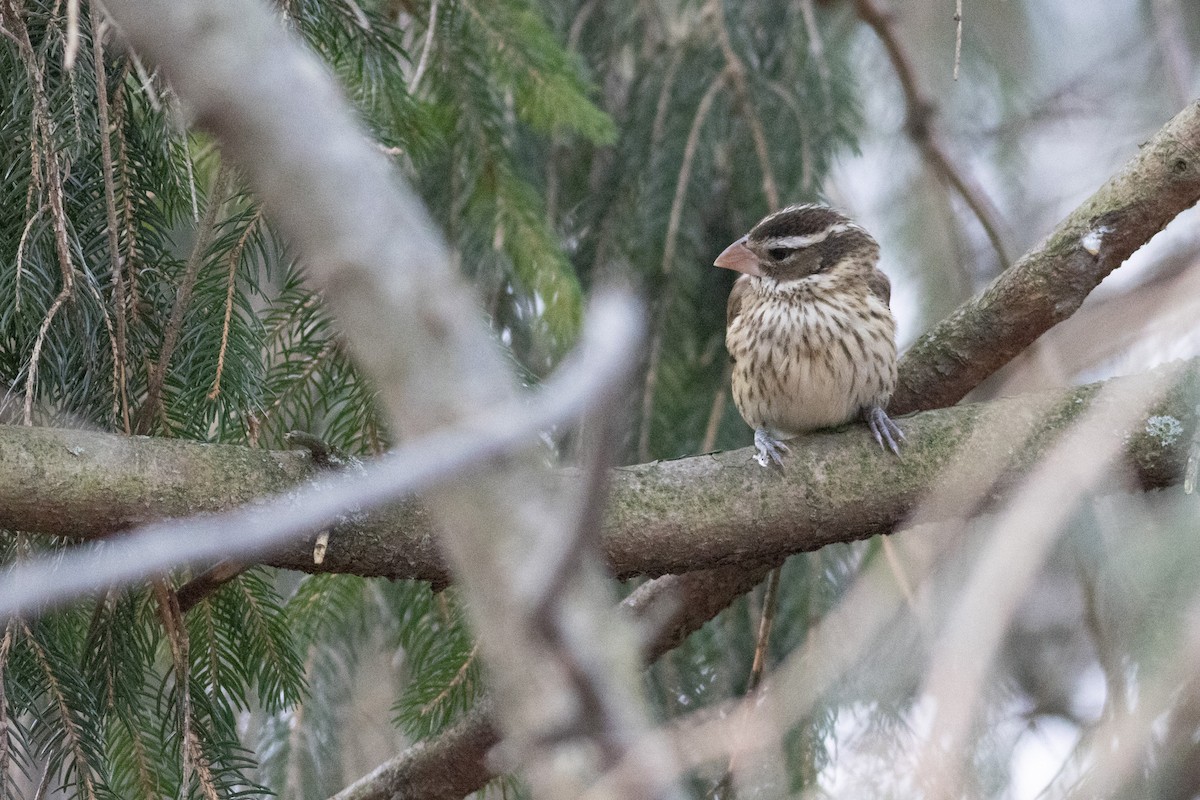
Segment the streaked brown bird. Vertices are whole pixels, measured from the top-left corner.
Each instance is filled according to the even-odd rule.
[[[879,245],[863,228],[836,210],[820,205],[794,205],[769,215],[718,255],[714,265],[744,273],[736,280],[728,299],[726,344],[733,363],[732,386],[734,401],[744,420],[754,429],[758,463],[782,465],[782,455],[790,450],[784,441],[800,434],[861,419],[866,421],[877,442],[897,454],[904,434],[885,411],[897,381],[895,322],[890,310],[890,280],[878,269]]]

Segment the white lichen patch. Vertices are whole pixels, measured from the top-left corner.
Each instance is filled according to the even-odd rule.
[[[1157,415],[1147,419],[1145,429],[1146,433],[1164,447],[1168,447],[1174,444],[1183,434],[1183,425],[1179,420],[1171,416]]]
[[[1110,226],[1102,225],[1088,231],[1081,239],[1081,244],[1084,250],[1094,257],[1098,256],[1103,242],[1103,237],[1114,230]]]

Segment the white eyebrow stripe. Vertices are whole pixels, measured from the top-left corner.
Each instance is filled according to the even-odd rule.
[[[767,243],[771,249],[798,249],[808,247],[824,241],[831,236],[850,230],[863,231],[860,226],[852,222],[846,222],[835,225],[813,234],[773,238]]]

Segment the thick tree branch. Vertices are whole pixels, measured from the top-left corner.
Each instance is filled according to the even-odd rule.
[[[346,519],[365,519],[370,512],[403,494],[429,489],[480,471],[495,462],[524,451],[542,430],[568,424],[589,408],[612,402],[640,342],[636,306],[629,297],[604,296],[592,304],[583,340],[571,358],[533,397],[514,401],[466,421],[461,425],[406,442],[365,469],[354,469],[332,476],[326,471],[309,486],[294,487],[271,498],[240,504],[218,517],[189,513],[190,519],[160,521],[113,541],[104,551],[57,553],[14,566],[0,590],[0,615],[28,612],[32,607],[68,601],[82,593],[152,576],[179,565],[189,565],[208,560],[260,556],[280,542],[294,542]],[[63,449],[51,446],[51,452],[66,453],[74,465],[98,465],[97,458],[116,463],[123,443],[171,441],[109,436],[85,445],[77,439]],[[62,481],[63,492],[81,487],[88,497],[95,482],[90,474],[70,473]],[[185,469],[170,474],[162,490],[165,495],[188,485],[177,480],[192,471]],[[430,532],[415,550],[432,551]],[[309,537],[302,541],[313,564],[325,560],[312,558]],[[161,461],[151,458],[146,463],[155,471],[163,468]],[[320,460],[319,450],[310,447],[309,460]],[[237,535],[222,542],[222,534],[232,531]],[[13,506],[20,504],[19,492],[13,492]],[[15,433],[43,429],[16,428]],[[101,444],[98,454],[87,450]],[[118,453],[102,448],[110,444]]]
[[[1097,285],[1180,212],[1200,202],[1200,102],[1193,102],[1158,132],[1125,167],[1063,221],[1044,242],[999,276],[982,294],[967,303],[920,338],[904,355],[898,387],[889,410],[898,414],[955,403],[1050,328],[1070,316]]]
[[[974,446],[1009,454],[998,485],[1025,471],[1089,404],[1101,383],[1061,392],[1041,393],[920,413],[902,422],[909,439],[903,459],[885,458],[861,426],[805,437],[783,476],[756,466],[751,448],[615,469],[603,545],[609,564],[619,575],[658,575],[724,566],[770,564],[790,554],[889,532],[923,496],[969,437],[986,428],[989,437]],[[306,454],[52,429],[0,427],[0,527],[97,539],[150,516],[179,516],[235,506],[260,489],[277,489],[306,473]],[[447,574],[433,546],[433,523],[418,501],[405,501],[336,528],[323,563],[315,566],[306,543],[285,545],[265,562],[282,568],[439,581]],[[1160,405],[1144,416],[1174,421],[1179,435],[1157,439],[1147,435],[1145,421],[1121,434],[1130,437],[1125,462],[1143,489],[1179,483],[1186,458],[1186,439],[1196,424],[1200,363],[1190,362],[1177,386]],[[579,477],[572,469],[556,474],[562,491],[574,491]],[[941,504],[943,516],[972,515],[978,508]],[[241,531],[229,530],[231,547]]]

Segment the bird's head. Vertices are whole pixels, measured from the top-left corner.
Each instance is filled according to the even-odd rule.
[[[779,284],[791,283],[817,274],[870,273],[878,261],[879,247],[874,238],[852,220],[837,211],[823,205],[795,205],[770,214],[753,227],[750,232],[726,248],[715,260],[715,265],[751,275],[770,279]]]

